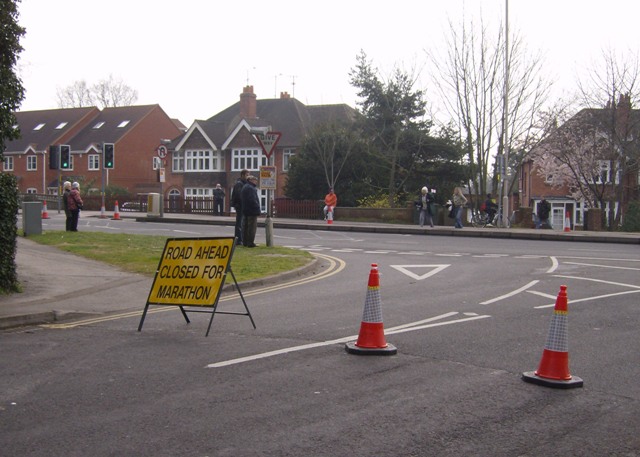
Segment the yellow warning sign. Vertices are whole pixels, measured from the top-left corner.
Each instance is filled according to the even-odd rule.
[[[148,299],[148,303],[184,306],[214,306],[226,276],[233,251],[234,237],[221,238],[167,239]]]

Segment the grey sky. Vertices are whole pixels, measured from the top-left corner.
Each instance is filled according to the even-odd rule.
[[[251,84],[259,98],[272,98],[285,90],[306,104],[356,103],[355,91],[349,84],[348,74],[362,48],[384,74],[396,66],[407,69],[424,67],[426,60],[425,48],[443,48],[443,37],[448,31],[448,20],[459,23],[463,15],[479,19],[481,9],[485,21],[496,26],[504,19],[505,0],[398,0],[394,1],[326,0],[319,2],[303,2],[286,0],[229,2],[202,0],[165,1],[115,0],[100,2],[93,0],[24,0],[19,4],[20,22],[27,29],[18,70],[28,93],[21,110],[56,108],[56,89],[83,79],[92,84],[111,75],[139,91],[138,104],[159,104],[172,117],[177,117],[188,126],[196,118],[205,119],[236,102],[244,85]],[[606,46],[621,51],[638,51],[640,4],[637,0],[509,0],[510,28],[522,34],[531,52],[541,51],[546,57],[545,72],[557,82],[556,93],[572,89],[576,73],[590,67]],[[427,71],[423,70],[421,82],[429,93]]]

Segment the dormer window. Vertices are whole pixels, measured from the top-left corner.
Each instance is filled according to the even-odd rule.
[[[41,123],[37,125],[36,125],[33,130],[36,131],[38,131],[42,129],[45,125],[45,123]]]
[[[125,127],[129,124],[130,120],[124,120],[126,121],[122,121],[117,127],[119,128],[123,128]]]
[[[93,129],[98,129],[102,127],[105,123],[104,121],[102,121],[98,122],[98,123],[94,125]]]
[[[68,123],[69,122],[62,122],[56,126],[56,130],[60,130],[64,128]]]

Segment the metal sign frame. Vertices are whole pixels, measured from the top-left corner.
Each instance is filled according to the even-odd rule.
[[[196,312],[212,314],[205,337],[209,334],[216,313],[248,316],[255,330],[256,326],[234,274],[230,266],[235,248],[235,237],[207,237],[205,238],[171,238],[166,240],[165,244],[138,328],[140,332],[150,306],[178,306],[187,323],[191,323],[186,312]],[[245,308],[245,312],[219,311],[218,306],[220,295],[228,274],[230,274]]]

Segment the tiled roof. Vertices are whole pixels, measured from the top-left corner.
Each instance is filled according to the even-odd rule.
[[[73,139],[72,151],[84,151],[93,144],[106,142],[109,143],[115,143],[134,127],[139,122],[152,111],[160,106],[158,105],[142,105],[138,106],[112,107],[103,109],[95,119]]]
[[[18,112],[14,113],[21,131],[21,138],[7,142],[5,153],[22,153],[31,145],[35,150],[40,151],[47,149],[49,145],[59,143],[62,137],[81,121],[92,116],[99,114],[99,110],[95,107],[86,107],[82,108],[73,108]]]
[[[312,128],[321,123],[334,119],[339,121],[354,120],[358,113],[352,108],[344,104],[307,106],[293,98],[256,100],[256,119],[245,119],[251,126],[270,126],[273,131],[283,132],[282,138],[279,143],[279,147],[296,146],[300,145],[304,137]],[[217,122],[226,126],[226,135],[230,134],[241,120],[240,113],[240,102],[237,102],[224,110],[208,119],[207,122]]]

